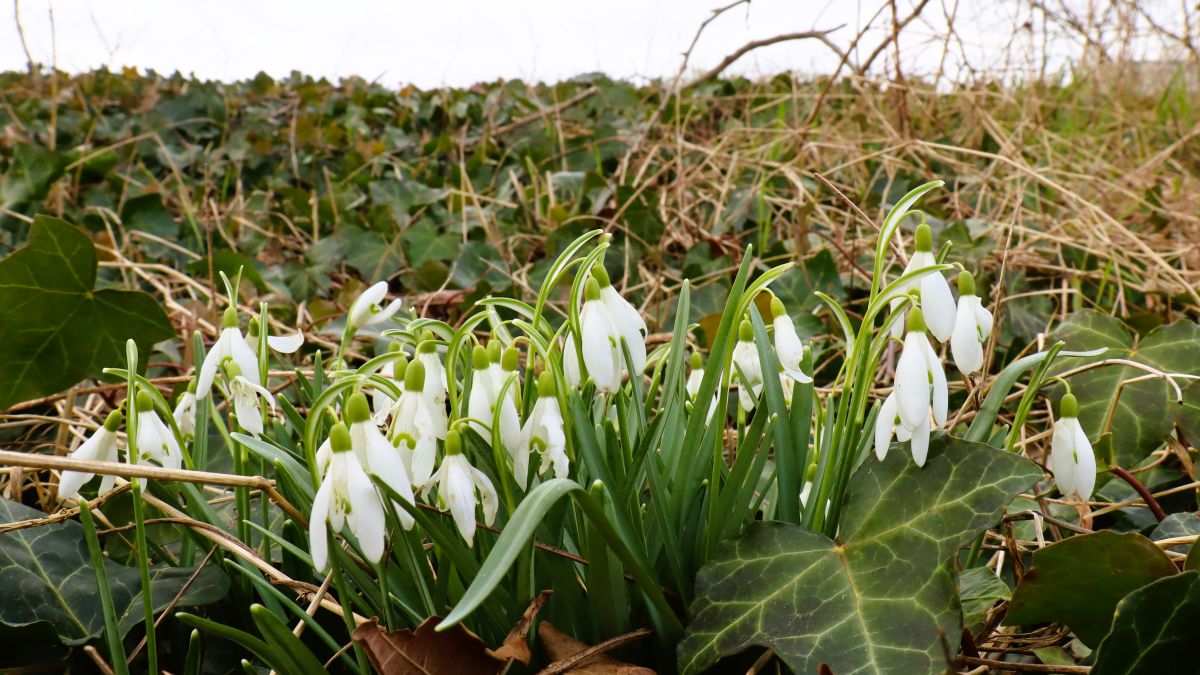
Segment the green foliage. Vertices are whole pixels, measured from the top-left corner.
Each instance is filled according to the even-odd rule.
[[[101,603],[84,539],[82,526],[73,520],[58,523],[24,528],[0,535],[0,576],[10,590],[0,594],[0,622],[7,626],[18,627],[44,622],[50,625],[64,643],[77,645],[99,636],[105,626]],[[122,634],[142,621],[142,597],[139,570],[105,559],[110,595]],[[229,587],[228,579],[218,568],[209,566],[202,570],[179,600],[178,606],[193,606],[211,603],[223,598]],[[156,609],[162,609],[173,600],[195,572],[193,567],[156,567],[151,570],[152,596]],[[0,522],[11,523],[44,517],[44,513],[9,500],[0,500]]]
[[[1088,645],[1097,646],[1108,632],[1116,606],[1128,593],[1153,581],[1176,573],[1176,568],[1168,556],[1151,541],[1139,534],[1099,531],[1091,534],[1074,536],[1033,552],[1033,565],[1016,588],[1005,622],[1014,626],[1056,621],[1066,624]]]
[[[96,289],[97,262],[95,249],[87,234],[63,221],[39,215],[32,226],[27,245],[0,261],[0,353],[0,409],[13,403],[62,390],[87,376],[98,376],[104,367],[124,362],[125,339],[133,337],[144,354],[155,343],[175,336],[173,326],[154,298],[142,292],[111,289]]]
[[[1164,442],[1182,411],[1170,386],[1160,378],[1152,377],[1122,387],[1125,380],[1148,375],[1144,369],[1119,364],[1102,366],[1071,376],[1071,386],[1080,403],[1080,423],[1093,442],[1111,430],[1116,463],[1124,468],[1133,467]],[[1101,356],[1064,359],[1055,370],[1061,372],[1104,359],[1134,360],[1168,373],[1200,375],[1200,326],[1190,321],[1181,321],[1155,329],[1135,343],[1134,335],[1119,319],[1091,310],[1082,310],[1071,315],[1054,331],[1053,338],[1064,341],[1068,350],[1107,349]],[[1197,402],[1185,399],[1193,410]],[[1187,380],[1180,380],[1181,386],[1187,385]]]
[[[1111,629],[1097,649],[1092,675],[1138,675],[1154,673],[1175,673],[1196,672],[1195,646],[1200,638],[1200,572],[1189,571],[1150,583],[1129,593],[1117,606]]]
[[[984,567],[977,567],[964,570],[959,576],[959,593],[962,609],[964,626],[971,627],[983,619],[988,611],[996,602],[1010,600],[1011,592],[1009,586],[992,571]]]
[[[1027,460],[978,444],[943,437],[932,440],[927,465],[919,469],[901,446],[894,447],[884,462],[868,461],[850,481],[840,543],[798,527],[777,523],[755,524],[700,571],[687,634],[679,649],[679,666],[684,673],[702,672],[722,657],[739,653],[752,646],[770,647],[795,672],[814,672],[824,662],[835,672],[940,672],[945,666],[939,635],[959,635],[961,618],[951,556],[976,533],[992,523],[1006,504],[1041,475]]]

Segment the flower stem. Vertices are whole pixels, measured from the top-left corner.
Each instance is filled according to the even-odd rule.
[[[156,644],[154,605],[149,569],[147,539],[146,534],[141,479],[132,478],[132,485],[138,565],[141,579],[143,606],[145,616],[146,638],[146,647],[148,662],[148,673],[158,673],[158,664]]]
[[[331,554],[330,561],[334,585],[337,590],[338,598],[343,610],[343,616],[347,631],[348,637],[351,641],[359,667],[360,672],[366,673],[371,672],[366,655],[361,646],[353,638],[353,634],[356,628],[353,607],[350,602],[351,593],[341,573],[337,554],[340,549],[340,545],[332,533],[327,533]]]
[[[85,537],[101,603],[105,622],[105,635],[113,670],[116,675],[129,675],[118,622],[112,599],[103,557],[91,511],[86,501],[81,499],[79,503],[81,520],[85,533]]]
[[[1127,470],[1118,466],[1114,465],[1109,468],[1111,472],[1119,477],[1131,486],[1142,498],[1157,520],[1161,522],[1166,519],[1166,514],[1149,489]]]

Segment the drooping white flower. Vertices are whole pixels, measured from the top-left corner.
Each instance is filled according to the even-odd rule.
[[[592,267],[592,273],[600,289],[600,300],[604,305],[617,332],[627,345],[631,361],[628,370],[632,377],[639,377],[644,370],[647,357],[645,338],[648,331],[646,323],[636,308],[621,295],[612,284],[606,269],[601,263]],[[623,357],[623,353],[618,342],[618,353]]]
[[[1060,418],[1054,425],[1051,447],[1051,452],[1048,464],[1061,493],[1066,497],[1072,497],[1087,502],[1094,490],[1096,478],[1096,460],[1093,448],[1078,420],[1078,403],[1076,397],[1069,393],[1063,396],[1060,406]]]
[[[940,360],[933,351],[925,332],[922,309],[912,307],[907,316],[907,332],[903,349],[896,368],[894,393],[897,411],[903,425],[912,434],[911,445],[913,456],[918,466],[923,466],[927,456],[930,412],[937,427],[945,426],[948,410],[948,394],[945,376]]]
[[[794,381],[804,384],[812,382],[812,378],[803,372],[801,366],[805,353],[806,348],[796,332],[795,327],[782,302],[778,297],[772,297],[771,308],[773,319],[775,348],[781,366],[785,374]]]
[[[624,367],[624,360],[620,345],[622,337],[611,315],[608,307],[601,298],[599,286],[594,278],[588,280],[585,285],[585,296],[580,315],[581,342],[583,362],[587,373],[595,384],[598,392],[611,394],[620,388]]]
[[[473,545],[473,539],[476,527],[476,508],[481,502],[486,525],[490,526],[494,521],[498,506],[498,496],[490,480],[484,473],[473,467],[462,452],[462,442],[458,431],[451,430],[447,436],[445,447],[446,452],[441,465],[430,481],[438,485],[438,497],[449,509],[460,532],[469,547]]]
[[[348,324],[356,331],[368,326],[387,321],[401,308],[401,301],[397,298],[385,307],[380,305],[385,298],[388,290],[388,284],[384,281],[380,281],[362,292],[356,299],[352,305],[347,320]]]
[[[498,416],[499,434],[502,445],[512,456],[518,451],[521,441],[521,424],[517,407],[517,371],[520,356],[515,348],[500,351],[500,342],[493,340],[488,349],[476,347],[473,354],[474,371],[471,389],[468,399],[468,416],[478,421],[471,424],[490,444],[492,435],[488,428]],[[513,380],[502,397],[501,393],[509,380]]]
[[[280,336],[268,334],[267,339],[268,348],[278,353],[291,354],[299,350],[304,342],[304,334],[300,330],[292,334]],[[247,346],[257,355],[259,340],[259,326],[258,317],[251,317],[248,330],[245,339]]]
[[[268,403],[273,412],[275,408],[275,402],[273,394],[267,389],[245,377],[236,363],[228,362],[225,367],[227,379],[229,383],[229,391],[238,424],[246,431],[256,437],[263,432],[264,426],[262,412],[258,402],[260,397]]]
[[[119,411],[114,410],[107,417],[103,425],[71,454],[70,458],[82,460],[114,462],[119,461],[118,441],[117,432],[123,417]],[[58,489],[59,500],[78,498],[78,490],[96,474],[75,471],[63,471],[60,477]],[[100,484],[98,494],[103,494],[111,490],[116,476],[104,475]]]
[[[565,424],[555,389],[553,376],[549,371],[541,373],[538,383],[538,397],[522,430],[522,438],[518,452],[514,456],[514,478],[523,491],[526,487],[530,454],[535,451],[542,455],[538,471],[540,476],[553,466],[555,478],[567,478],[569,473],[569,462],[566,452]]]
[[[237,325],[238,321],[236,309],[231,307],[224,311],[221,334],[203,361],[196,385],[196,396],[198,400],[206,399],[210,393],[214,379],[217,373],[226,363],[231,361],[239,367],[242,374],[254,384],[260,384],[258,362],[255,354],[246,343]]]
[[[575,342],[574,334],[568,331],[565,336],[565,340],[562,359],[563,359],[564,377],[567,384],[570,388],[577,389],[582,383],[582,375],[580,369],[580,363],[578,353]]]
[[[139,463],[147,461],[154,461],[164,468],[179,469],[182,463],[182,451],[173,431],[159,416],[154,407],[153,400],[147,392],[139,391],[135,398],[137,408],[136,439],[137,457],[130,457],[131,463]]]
[[[915,289],[919,290],[920,303],[928,330],[939,342],[944,342],[952,336],[955,320],[955,303],[947,281],[940,271],[923,275],[919,280],[908,283],[904,291]],[[938,264],[933,249],[932,231],[927,224],[923,223],[916,228],[915,237],[916,251],[910,259],[905,269],[904,274]],[[892,336],[899,338],[903,331],[904,317],[900,317],[892,326]],[[903,294],[890,301],[893,311],[903,300]]]
[[[423,364],[425,372],[425,381],[424,392],[434,405],[444,406],[448,397],[447,373],[437,350],[437,345],[432,339],[432,334],[427,332],[426,338],[421,341],[417,348],[417,360]],[[444,433],[438,437],[444,437]]]
[[[876,419],[874,448],[877,459],[882,460],[886,457],[893,435],[899,442],[905,442],[911,440],[914,433],[907,428],[899,417],[895,391],[893,390],[886,398]],[[925,424],[923,428],[928,429],[929,424]],[[924,442],[927,448],[927,438]]]
[[[754,340],[754,330],[749,320],[743,320],[739,326],[738,340],[733,351],[730,378],[730,382],[738,386],[739,403],[744,411],[753,410],[763,387],[763,374],[757,346]]]
[[[194,381],[192,387],[180,395],[173,413],[174,418],[181,435],[185,438],[193,438],[195,434],[195,427],[197,399],[193,390],[194,386]]]
[[[366,471],[375,475],[410,504],[414,503],[413,488],[409,472],[398,449],[389,442],[372,419],[366,397],[362,392],[355,392],[349,399],[346,406],[346,419],[349,424],[351,446],[355,456]],[[404,529],[411,529],[414,521],[410,513],[398,502],[392,503]]]
[[[435,406],[424,391],[424,381],[427,376],[422,361],[413,361],[405,368],[403,390],[392,408],[392,424],[389,435],[403,460],[413,484],[419,487],[426,484],[433,472],[436,461],[437,439],[444,438],[447,432],[446,416],[444,407]]]
[[[332,450],[327,471],[315,496],[309,521],[310,551],[314,567],[320,573],[328,567],[328,531],[330,526],[335,534],[341,532],[347,524],[357,540],[365,558],[372,563],[381,560],[385,547],[386,525],[383,504],[377,490],[353,450],[349,432],[344,424],[339,421],[332,429],[329,441]]]
[[[965,271],[959,274],[957,281],[960,293],[954,327],[950,342],[952,355],[959,370],[965,375],[969,375],[981,369],[984,363],[983,345],[987,342],[993,327],[993,317],[989,310],[983,307],[981,300],[976,294],[975,283],[972,275]]]

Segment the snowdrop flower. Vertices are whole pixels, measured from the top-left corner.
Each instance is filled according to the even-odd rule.
[[[484,522],[490,526],[494,521],[498,506],[498,496],[491,482],[485,474],[472,466],[462,452],[462,441],[458,431],[451,430],[447,436],[445,447],[446,453],[441,465],[431,479],[437,483],[439,500],[448,507],[461,534],[469,547],[473,545],[473,539],[476,527],[476,507],[481,501],[484,515]]]
[[[515,348],[506,349],[497,361],[491,359],[498,352],[499,341],[492,341],[497,347],[476,347],[473,353],[474,376],[468,402],[468,416],[477,420],[471,424],[490,444],[492,436],[488,428],[499,413],[499,432],[501,443],[511,453],[516,453],[521,443],[521,424],[516,404],[516,381],[510,385],[506,394],[501,398],[500,393],[508,379],[516,372],[520,356]]]
[[[423,339],[417,347],[417,360],[423,364],[425,372],[425,381],[424,392],[434,405],[444,406],[448,396],[447,375],[446,370],[437,351],[437,345],[432,338],[432,333],[427,331]],[[438,436],[444,438],[444,433]]]
[[[236,364],[247,379],[254,384],[260,384],[257,357],[244,340],[238,328],[238,319],[236,309],[230,306],[223,314],[222,329],[220,336],[203,361],[196,385],[196,396],[198,400],[206,399],[210,393],[215,376],[225,363],[231,361]]]
[[[541,476],[552,466],[556,478],[568,478],[569,462],[566,452],[566,440],[563,417],[556,393],[553,375],[545,370],[538,379],[538,397],[522,430],[522,440],[518,451],[514,456],[514,477],[522,490],[526,489],[529,458],[532,450],[541,453],[541,461],[538,472]]]
[[[1091,496],[1095,486],[1096,474],[1096,461],[1093,449],[1078,420],[1078,403],[1076,397],[1069,393],[1063,396],[1060,405],[1060,418],[1054,425],[1051,447],[1051,452],[1048,464],[1061,493],[1066,497],[1073,497],[1086,502]]]
[[[181,394],[174,409],[173,416],[180,433],[185,438],[194,438],[197,399],[195,393],[195,382],[193,381],[185,392]]]
[[[348,316],[347,323],[352,330],[356,331],[369,326],[389,320],[401,308],[401,301],[397,298],[385,307],[380,304],[384,299],[388,290],[387,281],[380,281],[362,292],[356,299],[352,305]]]
[[[944,342],[952,336],[955,323],[955,305],[949,286],[941,272],[923,275],[919,280],[910,283],[907,290],[916,288],[919,292],[920,302],[929,332],[940,342]],[[922,223],[916,228],[915,235],[916,251],[910,259],[903,274],[938,264],[933,249],[932,231],[926,223]],[[892,335],[899,339],[903,331],[904,317],[902,316],[893,324]],[[893,310],[903,301],[903,297],[897,297],[890,302]]]
[[[355,456],[366,471],[373,474],[410,504],[414,504],[413,489],[408,470],[400,454],[386,438],[372,419],[366,397],[362,392],[356,392],[350,396],[346,408],[346,419],[349,424],[351,446]],[[397,501],[392,503],[404,529],[411,529],[415,520]]]
[[[952,355],[959,370],[965,375],[969,375],[981,369],[984,363],[983,346],[992,332],[993,318],[989,310],[983,307],[981,300],[976,294],[974,278],[969,272],[963,271],[958,276],[957,281],[960,293],[954,327],[950,342]]]
[[[800,339],[782,301],[778,297],[773,297],[770,305],[773,318],[775,348],[783,371],[790,379],[803,384],[812,382],[812,378],[803,372],[801,368],[801,363],[804,357],[806,347]]]
[[[387,353],[393,356],[383,364],[378,372],[379,376],[389,381],[396,382],[398,376],[402,378],[407,364],[407,360],[401,351],[400,343],[393,342],[389,344]],[[394,401],[388,391],[375,386],[372,392],[372,406],[375,412],[375,421],[380,424],[384,424],[392,410]]]
[[[694,407],[696,398],[699,392],[705,373],[702,357],[699,352],[692,352],[689,363],[691,370],[685,384],[685,388],[691,399]],[[715,412],[718,404],[718,396],[714,391],[707,415],[710,419]]]
[[[877,458],[882,461],[887,455],[893,434],[900,443],[908,441],[913,438],[913,433],[903,424],[899,416],[895,390],[886,397],[876,419],[874,448]]]
[[[620,294],[612,284],[608,273],[602,264],[592,266],[592,274],[599,287],[600,297],[617,332],[627,345],[631,359],[629,371],[632,377],[640,376],[644,370],[647,357],[645,337],[648,332],[646,323],[635,307],[625,299]],[[618,342],[618,353],[624,357]]]
[[[915,307],[909,310],[907,318],[907,333],[902,351],[896,368],[894,392],[897,413],[903,426],[912,434],[911,447],[914,459],[918,466],[923,466],[927,456],[930,426],[929,419],[931,411],[937,427],[945,425],[948,409],[948,394],[945,376],[940,360],[933,350],[926,335],[922,309]]]
[[[602,393],[612,393],[620,388],[624,366],[624,360],[620,344],[622,337],[612,317],[608,306],[601,298],[600,286],[594,277],[585,282],[585,296],[580,315],[580,323],[583,363],[588,374],[596,385],[598,391]],[[569,341],[568,346],[573,349],[573,345]]]
[[[421,486],[427,483],[434,470],[438,438],[444,438],[446,434],[446,417],[444,408],[437,408],[424,391],[424,382],[427,376],[421,361],[413,361],[407,365],[404,374],[403,390],[392,408],[392,423],[390,438],[398,450],[413,484]]]
[[[754,341],[754,330],[749,320],[742,320],[739,326],[738,340],[733,351],[730,379],[731,383],[737,382],[739,402],[743,410],[748,411],[753,410],[757,399],[761,392],[763,384],[763,375],[757,347]]]
[[[153,461],[165,468],[180,469],[182,461],[182,453],[179,443],[170,427],[161,419],[155,410],[153,400],[148,392],[143,390],[138,392],[135,398],[137,411],[136,422],[136,441],[137,457],[130,456],[130,463]]]
[[[381,559],[384,551],[386,526],[383,505],[376,489],[352,449],[352,441],[347,427],[339,421],[332,429],[329,440],[331,451],[328,469],[315,496],[309,521],[310,551],[314,567],[320,573],[328,567],[328,534],[330,525],[334,533],[340,533],[347,524],[357,540],[366,559],[373,563]]]
[[[114,410],[107,417],[103,425],[71,454],[71,458],[82,460],[115,462],[119,461],[117,441],[117,432],[122,420],[122,415],[119,410]],[[95,474],[75,471],[63,471],[60,477],[58,492],[60,500],[79,498],[78,490],[93,478]],[[99,486],[98,494],[104,494],[111,489],[115,481],[115,476],[104,475]]]
[[[574,333],[568,331],[565,335],[565,341],[562,353],[562,358],[565,380],[568,386],[574,389],[579,388],[582,383],[582,376],[580,370],[580,362],[577,349],[575,343]]]
[[[229,383],[230,397],[234,406],[237,423],[246,431],[256,437],[263,432],[264,427],[262,413],[258,400],[260,396],[268,403],[273,412],[275,408],[275,401],[271,392],[257,383],[245,377],[237,363],[230,361],[225,364],[226,377]]]

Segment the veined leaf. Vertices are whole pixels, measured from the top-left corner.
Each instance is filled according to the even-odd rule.
[[[943,673],[946,665],[939,639],[960,634],[961,619],[951,556],[977,532],[994,522],[1008,502],[1042,475],[1035,465],[1020,457],[982,445],[941,436],[932,441],[926,467],[917,467],[899,445],[881,463],[871,460],[850,479],[842,527],[843,544],[791,524],[763,523],[752,527],[700,571],[687,634],[679,649],[679,667],[685,673],[702,672],[720,659],[754,646],[769,647],[795,672],[811,673],[823,662],[835,673]]]
[[[96,290],[97,262],[95,249],[87,234],[62,220],[38,215],[32,226],[27,245],[0,261],[0,371],[6,374],[0,381],[0,407],[65,389],[83,378],[100,374],[101,368],[124,362],[126,338],[134,338],[141,354],[149,354],[152,344],[175,336],[171,322],[153,297],[141,292],[110,289]]]
[[[1195,646],[1200,638],[1200,572],[1189,571],[1182,574],[1158,580],[1129,593],[1117,606],[1112,628],[1098,648],[1092,675],[1139,675],[1149,673],[1179,673],[1194,672],[1196,668]]]

